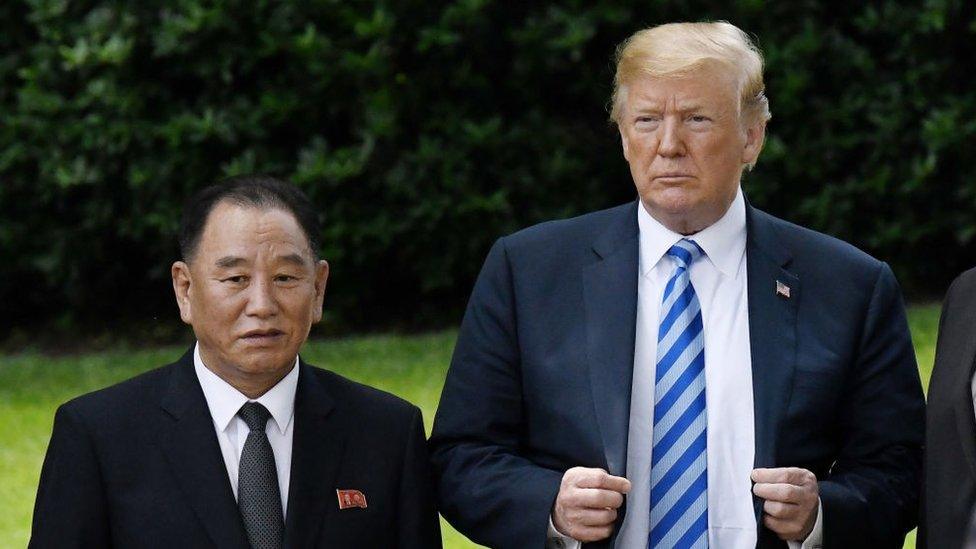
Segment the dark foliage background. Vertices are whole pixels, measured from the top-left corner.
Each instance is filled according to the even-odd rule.
[[[223,0],[111,1],[21,0],[0,5],[0,333],[104,333],[137,325],[172,326],[177,317],[169,282],[169,265],[177,256],[175,233],[180,206],[188,193],[224,175],[256,171],[286,176],[305,189],[320,209],[325,229],[323,254],[333,265],[327,307],[331,325],[347,329],[420,327],[456,322],[484,254],[496,237],[532,223],[606,207],[635,197],[607,111],[614,45],[640,27],[673,20],[728,19],[756,36],[767,57],[767,91],[774,115],[764,156],[743,184],[753,202],[775,214],[846,239],[890,262],[907,290],[916,295],[940,296],[950,278],[976,261],[976,83],[974,2],[949,0],[852,2],[695,1],[513,2],[498,0],[421,1]]]

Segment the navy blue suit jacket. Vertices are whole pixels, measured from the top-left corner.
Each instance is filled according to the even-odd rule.
[[[564,471],[573,466],[597,467],[625,476],[636,314],[639,237],[636,202],[576,218],[538,225],[499,240],[490,251],[469,302],[439,406],[430,443],[441,513],[472,540],[493,547],[543,547],[550,513]],[[900,547],[904,536],[916,523],[924,421],[924,401],[900,292],[889,266],[838,240],[785,222],[747,205],[747,252],[749,318],[755,410],[755,466],[763,467],[801,466],[817,474],[823,506],[825,547]],[[761,524],[761,501],[753,501],[760,530],[759,547],[786,546]],[[790,298],[776,294],[778,281],[790,287]]]
[[[152,371],[112,387],[77,398],[59,408],[39,483],[30,548],[210,548],[243,549],[249,546],[204,395],[195,374],[191,350],[176,363]],[[420,409],[396,397],[301,362],[296,396],[289,499],[287,509],[285,546],[289,548],[395,547],[424,549],[441,545]],[[366,495],[367,508],[339,509],[336,489],[358,489]]]

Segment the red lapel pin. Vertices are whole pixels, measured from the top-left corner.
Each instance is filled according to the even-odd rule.
[[[361,491],[353,489],[337,489],[336,491],[340,510],[341,509],[358,508],[367,508],[367,503],[365,495]]]

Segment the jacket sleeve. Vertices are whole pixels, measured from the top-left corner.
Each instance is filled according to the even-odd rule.
[[[433,549],[440,549],[442,545],[439,520],[437,512],[421,411],[415,408],[409,428],[399,492],[398,527],[398,544],[400,548]]]
[[[562,476],[561,472],[541,467],[524,457],[520,451],[524,418],[516,303],[512,272],[504,238],[497,241],[489,253],[472,293],[462,324],[437,413],[430,443],[440,509],[447,520],[476,543],[493,547],[508,548],[544,547],[550,513]]]
[[[861,332],[856,362],[848,378],[837,417],[841,434],[837,457],[827,476],[820,484],[820,493],[824,514],[824,547],[882,547],[901,548],[905,534],[917,524],[924,434],[924,399],[904,308],[894,276],[886,264],[879,268]]]
[[[31,539],[28,546],[33,549],[52,548],[98,548],[111,546],[105,495],[102,484],[101,473],[92,441],[81,419],[67,404],[57,410],[51,439],[42,468],[33,517]]]

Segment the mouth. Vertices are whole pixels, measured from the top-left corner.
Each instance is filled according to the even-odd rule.
[[[653,180],[661,183],[668,184],[678,183],[689,180],[695,178],[692,175],[684,173],[665,173],[654,177]]]
[[[284,332],[276,329],[261,329],[257,330],[251,330],[242,335],[241,338],[245,342],[259,345],[273,342],[284,336]]]

